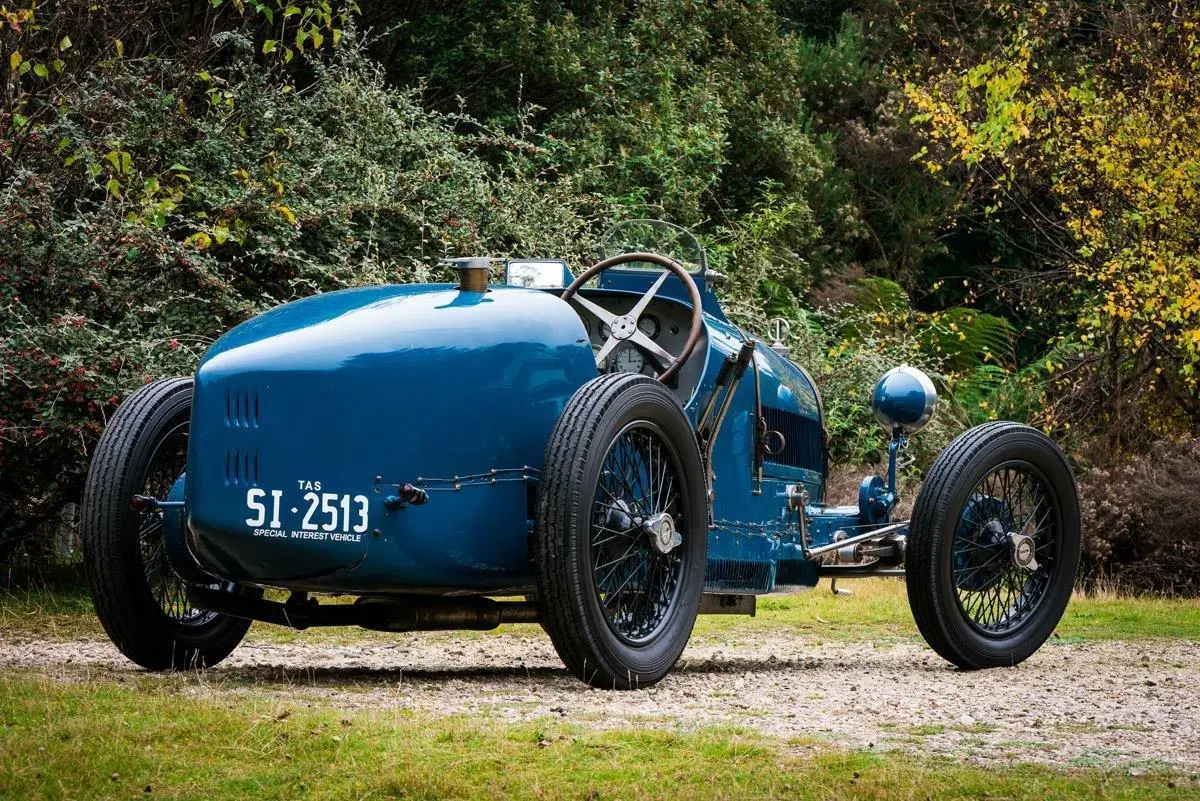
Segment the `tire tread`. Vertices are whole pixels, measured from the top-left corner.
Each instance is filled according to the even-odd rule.
[[[185,377],[160,380],[143,386],[129,396],[108,423],[94,451],[82,498],[81,535],[85,574],[97,615],[105,632],[122,653],[136,663],[150,670],[210,666],[222,660],[239,644],[250,622],[221,615],[210,625],[201,641],[192,642],[167,627],[165,615],[155,619],[137,590],[145,586],[140,566],[130,559],[124,525],[140,455],[164,418],[191,406],[192,378]]]
[[[951,507],[950,498],[968,471],[977,469],[979,458],[1005,440],[1019,437],[1050,445],[1070,480],[1072,496],[1060,499],[1060,504],[1078,504],[1069,464],[1056,445],[1037,429],[1013,422],[995,421],[969,429],[957,438],[941,453],[928,473],[916,502],[910,522],[906,564],[906,585],[909,604],[919,631],[932,649],[948,661],[963,669],[976,669],[1016,663],[1027,657],[1010,654],[1006,664],[995,655],[985,655],[967,647],[955,637],[950,615],[960,615],[955,601],[942,595],[938,573],[945,543],[943,533],[951,514],[956,520],[960,510]],[[1074,536],[1074,559],[1078,561],[1078,537]],[[1042,638],[1032,646],[1029,652],[1035,651],[1046,638]]]
[[[583,681],[597,687],[629,689],[654,683],[635,675],[625,674],[596,656],[602,651],[588,627],[579,623],[579,612],[594,590],[573,568],[579,557],[579,538],[566,534],[576,530],[587,462],[585,456],[595,448],[606,412],[634,386],[642,383],[662,387],[658,381],[639,374],[619,373],[599,376],[581,387],[570,400],[549,438],[545,454],[536,512],[534,552],[538,591],[543,624],[565,665]],[[682,457],[700,459],[694,436],[690,444],[678,443],[695,451]]]

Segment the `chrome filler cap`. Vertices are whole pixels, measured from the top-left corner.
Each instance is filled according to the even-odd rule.
[[[454,267],[459,273],[459,291],[481,293],[487,291],[490,266],[492,262],[497,260],[492,257],[478,257],[445,258],[442,263],[448,264]]]

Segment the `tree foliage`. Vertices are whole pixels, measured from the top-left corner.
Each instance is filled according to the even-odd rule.
[[[794,357],[815,374],[825,396],[834,459],[855,464],[880,458],[883,440],[866,400],[880,372],[903,361],[931,371],[946,402],[934,425],[918,439],[922,465],[962,426],[999,417],[1032,420],[1084,454],[1144,451],[1160,438],[1195,433],[1200,417],[1200,267],[1197,263],[1198,13],[1179,4],[1068,0],[821,0],[647,1],[515,0],[362,4],[339,0],[139,0],[110,4],[0,0],[0,542],[35,530],[78,494],[94,440],[121,397],[148,378],[189,372],[208,343],[230,326],[282,301],[357,284],[437,278],[439,257],[475,253],[590,259],[597,235],[615,219],[659,216],[695,229],[727,280],[721,299],[737,323],[760,334],[774,315],[790,319]]]
[[[569,181],[547,183],[526,161],[536,146],[507,135],[461,130],[460,120],[425,108],[419,91],[388,86],[350,32],[325,39],[318,53],[309,46],[292,60],[262,50],[260,21],[248,13],[234,15],[206,46],[141,58],[98,56],[90,71],[65,77],[46,95],[38,85],[15,93],[0,144],[0,531],[10,540],[35,529],[79,493],[89,453],[106,419],[132,387],[158,377],[188,373],[209,343],[231,326],[282,301],[366,282],[429,280],[439,257],[465,252],[513,252],[580,257],[595,210]],[[26,54],[34,50],[30,16],[20,32]]]
[[[1124,431],[1136,439],[1148,428],[1162,435],[1200,417],[1200,154],[1200,12],[1178,7],[1141,7],[1086,3],[990,3],[983,4],[988,14],[1009,22],[1009,32],[983,53],[970,53],[959,47],[935,62],[925,80],[909,82],[906,94],[937,147],[927,164],[935,172],[943,167],[943,153],[964,166],[990,210],[1012,205],[1041,234],[1048,263],[1037,279],[1066,282],[1071,288],[1072,325],[1057,338],[1076,347],[1045,359],[1047,370],[1066,369],[1072,374],[1056,392],[1042,419],[1048,425],[1106,427],[1119,421],[1079,397],[1088,390],[1100,389],[1102,403],[1122,408],[1131,396],[1161,396],[1163,403],[1140,403],[1141,419]]]

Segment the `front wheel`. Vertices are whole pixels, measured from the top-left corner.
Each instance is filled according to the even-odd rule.
[[[1047,640],[1062,617],[1072,591],[1080,555],[1080,512],[1074,476],[1061,450],[1041,432],[1017,423],[999,422],[973,428],[958,437],[935,461],[918,497],[910,525],[906,558],[907,591],[913,615],[924,638],[937,653],[964,670],[1015,665],[1028,658]]]
[[[691,635],[703,587],[707,541],[707,513],[700,453],[691,425],[673,395],[660,383],[645,376],[623,373],[600,376],[581,387],[565,407],[549,441],[538,494],[535,551],[537,591],[543,624],[565,665],[583,681],[600,688],[632,689],[654,685],[674,666]]]
[[[151,671],[212,666],[230,654],[246,634],[250,621],[198,609],[190,604],[187,585],[172,570],[165,551],[163,511],[156,509],[133,510],[130,502],[135,494],[164,500],[186,467],[193,380],[179,377],[145,385],[126,399],[105,429],[93,457],[84,492],[81,536],[86,576],[99,620],[115,646],[130,660]]]

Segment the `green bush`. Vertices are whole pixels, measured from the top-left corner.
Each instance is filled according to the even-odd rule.
[[[1109,396],[1126,398],[1112,429],[1139,443],[1180,427],[1189,400],[1161,393],[1153,414],[1127,388],[1120,365],[1106,364],[1067,331],[1081,298],[1070,283],[1045,280],[1045,242],[1020,209],[1029,185],[1014,184],[1012,206],[980,207],[984,178],[958,165],[937,170],[940,151],[911,121],[899,88],[934,64],[945,39],[982,52],[1010,34],[987,20],[950,26],[941,3],[871,4],[745,0],[718,3],[515,0],[369,5],[360,13],[338,0],[193,0],[106,4],[67,0],[0,13],[0,367],[0,540],[23,537],[78,495],[90,448],[120,398],[149,378],[188,372],[209,342],[235,324],[281,301],[356,284],[437,279],[439,256],[481,253],[556,256],[587,262],[597,236],[614,218],[663,217],[694,229],[728,280],[719,290],[728,313],[742,326],[764,334],[771,316],[791,319],[794,358],[813,372],[825,396],[834,461],[860,463],[882,459],[886,439],[869,412],[868,392],[883,371],[904,362],[931,372],[944,401],[934,424],[913,441],[921,466],[964,425],[1052,410],[1063,434],[1109,418],[1097,411]]]
[[[225,64],[198,71],[168,58],[116,59],[72,85],[57,110],[28,139],[19,166],[0,188],[0,307],[4,316],[0,353],[0,532],[11,541],[33,530],[79,493],[91,446],[120,399],[134,386],[158,377],[188,373],[209,342],[233,325],[278,303],[301,296],[358,284],[429,279],[440,256],[482,252],[581,256],[599,207],[567,181],[547,183],[526,162],[535,145],[498,133],[484,135],[467,120],[427,110],[418,91],[390,87],[349,36],[335,54],[310,62],[303,82],[255,58],[250,38],[232,33],[220,45],[234,52]]]
[[[700,231],[712,249],[714,266],[737,277],[740,298],[755,299],[764,278],[797,294],[825,272],[838,270],[864,240],[853,192],[835,160],[833,137],[815,129],[809,95],[853,97],[870,79],[860,32],[851,23],[832,46],[812,41],[789,20],[784,4],[760,1],[711,3],[651,2],[548,3],[525,0],[454,4],[416,14],[387,33],[376,48],[394,81],[427,81],[432,99],[448,111],[463,108],[485,123],[539,131],[553,171],[573,176],[585,191],[606,199],[628,217],[662,217]],[[387,12],[367,9],[367,19],[383,27],[390,18]],[[849,103],[843,113],[855,113],[861,104]],[[829,11],[836,28],[840,13]]]

